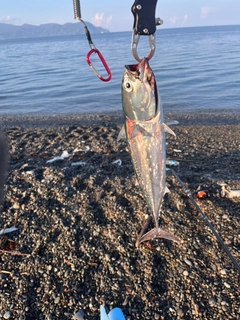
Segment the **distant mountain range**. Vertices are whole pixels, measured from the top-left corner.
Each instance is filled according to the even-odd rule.
[[[75,35],[84,34],[85,32],[83,23],[79,22],[80,23],[67,23],[63,25],[55,24],[56,23],[43,24],[38,26],[27,24],[20,26],[11,25],[11,24],[0,23],[0,40],[9,39],[31,38],[40,37],[62,36],[71,35]],[[86,21],[86,24],[91,34],[92,33],[108,33],[109,31],[100,27],[96,27],[92,24]]]

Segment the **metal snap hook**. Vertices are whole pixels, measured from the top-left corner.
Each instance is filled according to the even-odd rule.
[[[137,52],[138,42],[139,44],[140,35],[135,33],[133,29],[132,36],[131,48],[133,56],[139,63],[142,59],[139,56]],[[152,58],[155,52],[156,46],[156,41],[155,34],[153,34],[148,36],[149,47],[150,49],[147,57],[149,61]]]
[[[112,75],[110,70],[104,58],[98,49],[94,48],[90,50],[86,56],[86,61],[98,78],[102,81],[107,82],[111,80]],[[108,77],[106,78],[102,77],[98,72],[93,66],[90,60],[90,55],[91,57],[92,53],[96,53],[98,56],[108,75]]]

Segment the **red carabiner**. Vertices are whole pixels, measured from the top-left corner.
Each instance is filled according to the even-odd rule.
[[[98,78],[103,81],[106,82],[110,81],[112,76],[111,73],[111,72],[104,58],[98,49],[94,48],[89,51],[89,52],[86,56],[86,61]],[[90,59],[90,57],[93,52],[98,54],[98,56],[104,67],[108,75],[108,77],[107,78],[103,78],[96,70],[92,65]]]

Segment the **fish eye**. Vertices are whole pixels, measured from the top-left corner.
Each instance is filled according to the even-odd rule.
[[[126,91],[131,92],[132,90],[132,84],[128,79],[125,83],[124,81],[124,87]]]

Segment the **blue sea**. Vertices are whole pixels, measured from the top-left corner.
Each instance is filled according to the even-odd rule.
[[[85,56],[90,49],[85,35],[0,41],[0,115],[22,115],[27,116],[93,113],[121,110],[121,84],[124,65],[136,63],[132,55],[130,47],[131,41],[131,32],[117,32],[119,33],[92,34],[92,39],[95,45],[101,52],[110,67],[113,79],[109,82],[103,82],[98,79],[86,63]],[[213,26],[211,27],[203,27],[172,29],[159,29],[156,33],[156,52],[150,63],[156,77],[165,112],[177,112],[220,111],[224,110],[235,112],[240,109],[240,26]],[[149,50],[147,37],[141,36],[138,51],[140,57],[146,56]],[[92,54],[91,61],[95,68],[104,76],[107,76],[96,54]]]

